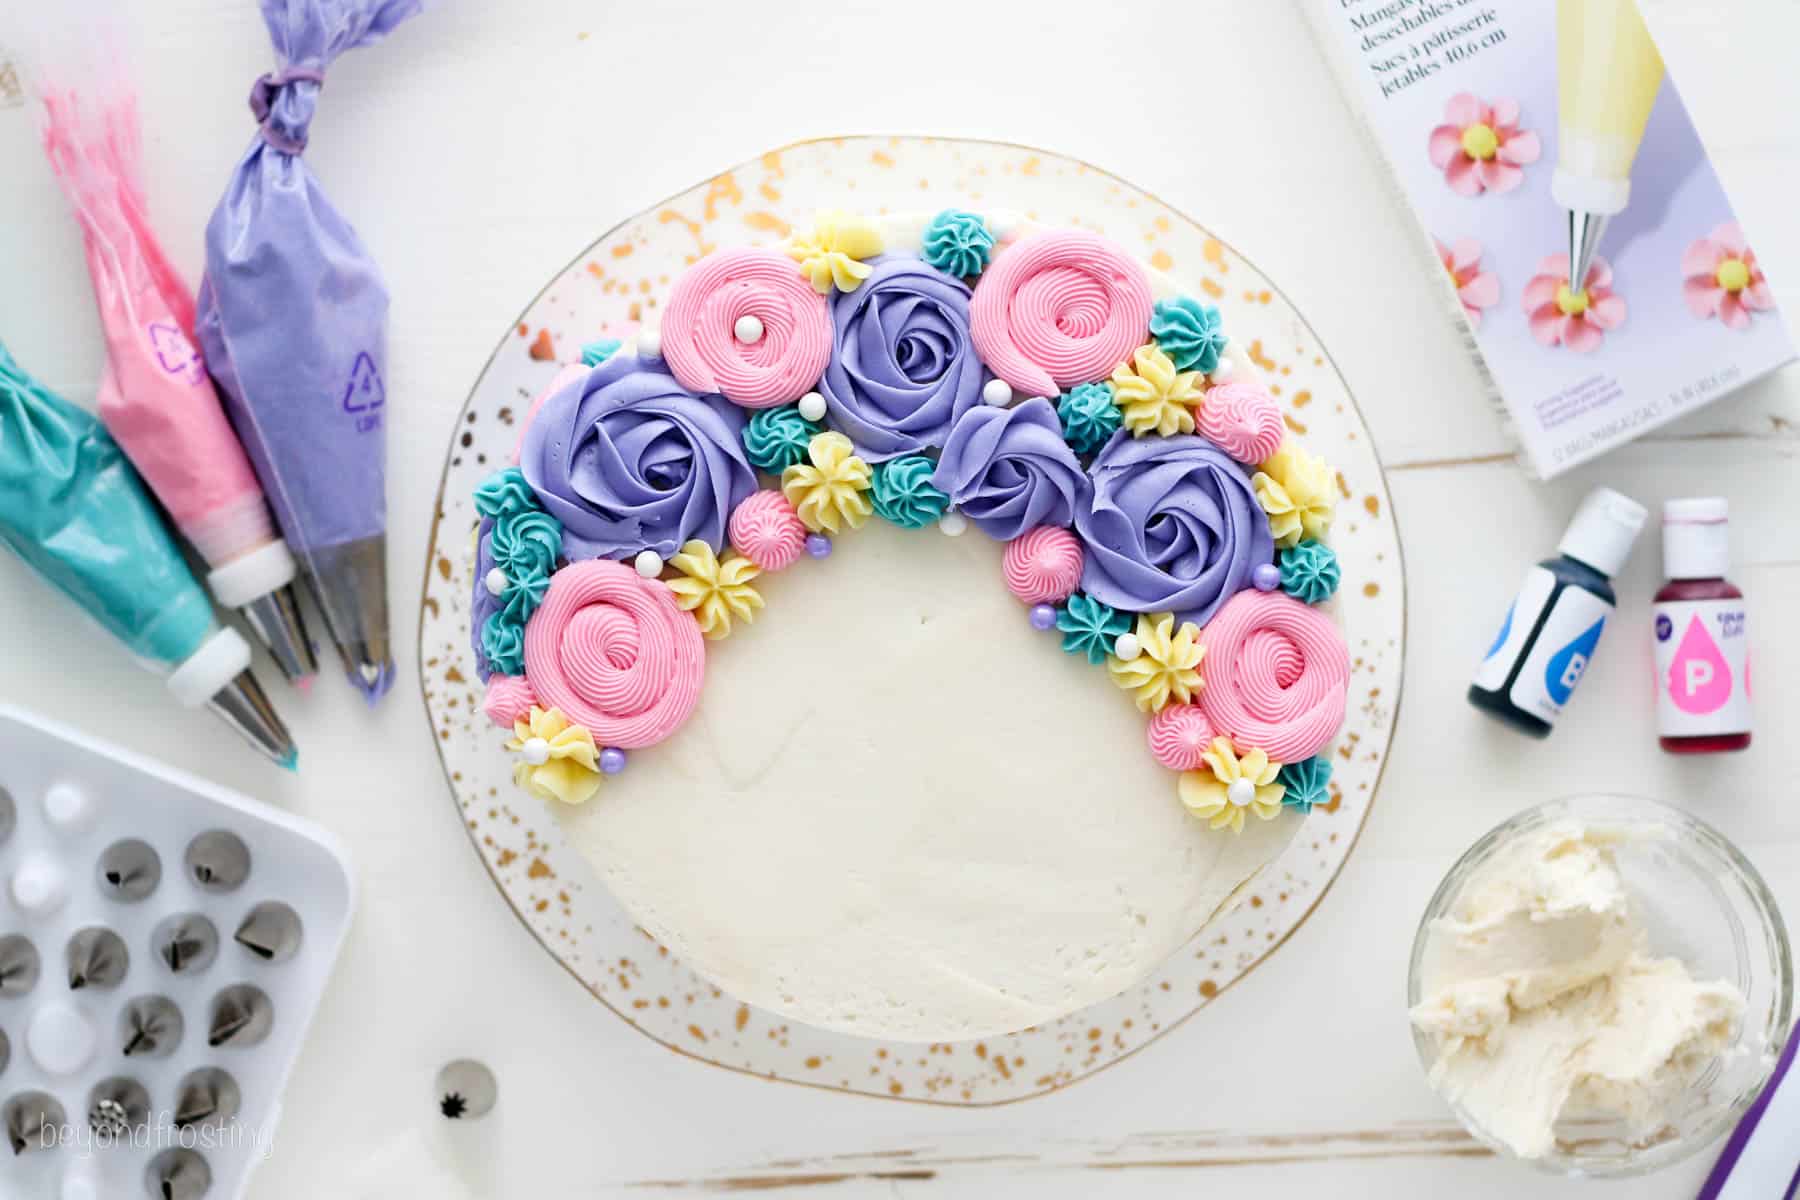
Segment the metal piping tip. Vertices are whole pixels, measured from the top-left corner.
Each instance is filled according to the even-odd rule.
[[[289,682],[301,685],[318,672],[316,649],[310,637],[293,588],[290,584],[259,597],[238,610]]]
[[[103,1080],[90,1092],[89,1125],[96,1135],[116,1142],[128,1136],[132,1130],[147,1125],[150,1113],[150,1097],[142,1083],[128,1077],[118,1076]]]
[[[184,913],[165,918],[153,931],[152,942],[158,956],[171,972],[178,975],[203,970],[215,960],[219,943],[217,929],[206,916],[196,913]]]
[[[122,982],[129,968],[129,951],[123,939],[113,930],[103,927],[89,927],[77,931],[68,942],[65,956],[70,990],[81,990],[85,988],[110,989]]]
[[[128,903],[136,903],[148,898],[161,883],[161,860],[152,846],[138,839],[124,839],[109,846],[101,855],[98,866],[100,881],[109,898]]]
[[[205,891],[213,893],[227,893],[242,885],[250,873],[252,864],[249,848],[239,836],[227,830],[211,830],[197,835],[189,844],[184,854],[184,862],[190,878]]]
[[[234,940],[264,961],[283,962],[293,957],[300,947],[302,936],[302,921],[292,908],[280,902],[270,901],[256,905],[247,915],[234,932]]]
[[[390,638],[384,535],[315,550],[307,559],[307,578],[337,647],[345,672],[373,706],[390,688],[395,674]]]
[[[16,934],[0,937],[0,997],[13,997],[27,994],[36,986],[41,969],[40,955],[27,936]]]
[[[172,1148],[158,1155],[146,1169],[145,1182],[150,1195],[161,1200],[199,1200],[210,1190],[213,1180],[212,1171],[204,1158],[195,1151],[184,1148]]]
[[[288,766],[298,755],[291,736],[254,676],[246,669],[208,702],[211,709],[249,741],[252,746],[279,765]]]
[[[202,1068],[187,1075],[179,1084],[173,1120],[179,1129],[215,1122],[220,1123],[231,1120],[241,1110],[241,1092],[235,1080],[226,1072],[217,1068]]]
[[[1572,291],[1581,291],[1596,254],[1600,240],[1610,219],[1609,215],[1575,210],[1568,212],[1568,235],[1570,270],[1569,286]]]
[[[273,1024],[273,1006],[267,995],[254,985],[240,984],[225,988],[213,998],[207,1043],[214,1048],[230,1045],[247,1047],[258,1045],[268,1036]]]
[[[55,1098],[41,1091],[18,1094],[7,1102],[4,1109],[3,1120],[12,1154],[17,1157],[36,1149],[47,1149],[54,1146],[66,1122],[65,1110]]]
[[[129,1003],[121,1018],[122,1053],[127,1057],[141,1056],[161,1059],[172,1053],[183,1037],[184,1023],[180,1010],[166,997],[154,995],[137,998]]]

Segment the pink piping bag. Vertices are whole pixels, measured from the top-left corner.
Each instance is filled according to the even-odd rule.
[[[206,359],[285,535],[319,604],[348,676],[373,705],[394,679],[387,596],[385,474],[387,290],[372,259],[348,221],[334,207],[301,156],[329,65],[345,50],[375,42],[420,9],[418,0],[259,0],[278,66],[255,82],[249,102],[259,128],[206,228],[206,273],[200,287],[197,332]]]
[[[239,610],[289,679],[305,685],[317,671],[316,659],[293,594],[297,562],[276,531],[262,489],[221,405],[193,341],[195,309],[191,294],[165,255],[149,223],[142,185],[141,139],[135,97],[126,85],[99,83],[77,90],[50,76],[55,67],[45,64],[39,81],[43,147],[77,217],[106,343],[107,359],[98,394],[100,417],[209,570],[207,585],[220,605]]]

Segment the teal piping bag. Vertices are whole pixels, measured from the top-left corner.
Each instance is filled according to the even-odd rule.
[[[94,416],[59,397],[24,372],[0,344],[0,541],[122,643],[139,661],[165,677],[169,690],[184,707],[207,705],[277,763],[292,769],[298,757],[290,736],[250,671],[250,646],[238,633],[222,626],[120,448]]]

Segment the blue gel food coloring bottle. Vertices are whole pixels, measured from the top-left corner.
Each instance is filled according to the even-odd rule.
[[[1557,547],[1559,555],[1530,569],[1473,679],[1467,696],[1472,705],[1518,730],[1538,738],[1547,737],[1590,662],[1617,600],[1609,579],[1624,565],[1647,517],[1647,509],[1612,489],[1598,488],[1585,498]]]

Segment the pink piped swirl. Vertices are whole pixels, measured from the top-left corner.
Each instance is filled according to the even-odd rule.
[[[1209,389],[1199,410],[1198,427],[1201,434],[1239,462],[1256,464],[1266,461],[1280,448],[1285,435],[1283,418],[1276,400],[1261,384],[1253,382],[1229,382]]]
[[[1096,235],[1078,230],[1055,230],[1028,235],[998,255],[976,285],[971,306],[971,336],[982,361],[995,374],[1025,396],[1052,396],[1074,384],[1103,380],[1146,339],[1153,304],[1145,270],[1119,247]]]
[[[1152,755],[1159,764],[1173,771],[1199,770],[1203,764],[1202,756],[1208,750],[1215,735],[1212,725],[1201,708],[1196,704],[1169,703],[1152,717],[1148,727],[1147,738]]]
[[[831,354],[832,326],[827,303],[786,256],[766,249],[741,248],[718,251],[690,267],[672,286],[661,328],[661,351],[674,376],[685,388],[698,393],[719,393],[744,408],[761,409],[791,402],[813,389],[822,376]],[[763,335],[752,343],[739,342],[734,331],[738,320],[751,315],[762,321]]]
[[[488,681],[484,704],[484,713],[495,725],[510,731],[517,719],[528,714],[537,701],[537,695],[526,677],[495,674]]]
[[[730,517],[728,532],[730,544],[764,572],[775,572],[786,568],[798,559],[804,549],[807,532],[794,507],[781,491],[764,489],[752,493],[738,505]]]
[[[1079,539],[1065,527],[1037,526],[1007,544],[1003,558],[1003,574],[1008,589],[1019,599],[1028,604],[1056,603],[1066,599],[1079,586],[1084,565],[1084,554]]]
[[[1317,609],[1278,592],[1247,590],[1236,593],[1201,631],[1203,688],[1199,702],[1215,730],[1231,737],[1240,750],[1261,749],[1277,762],[1290,763],[1312,756],[1329,744],[1343,721],[1349,674],[1348,652],[1335,624]]]
[[[587,727],[600,745],[628,750],[653,745],[667,738],[685,722],[698,702],[704,675],[704,642],[697,621],[678,607],[672,593],[662,581],[642,579],[631,566],[614,560],[592,559],[567,566],[553,575],[545,600],[525,628],[526,671],[543,707],[559,707],[571,722]]]

